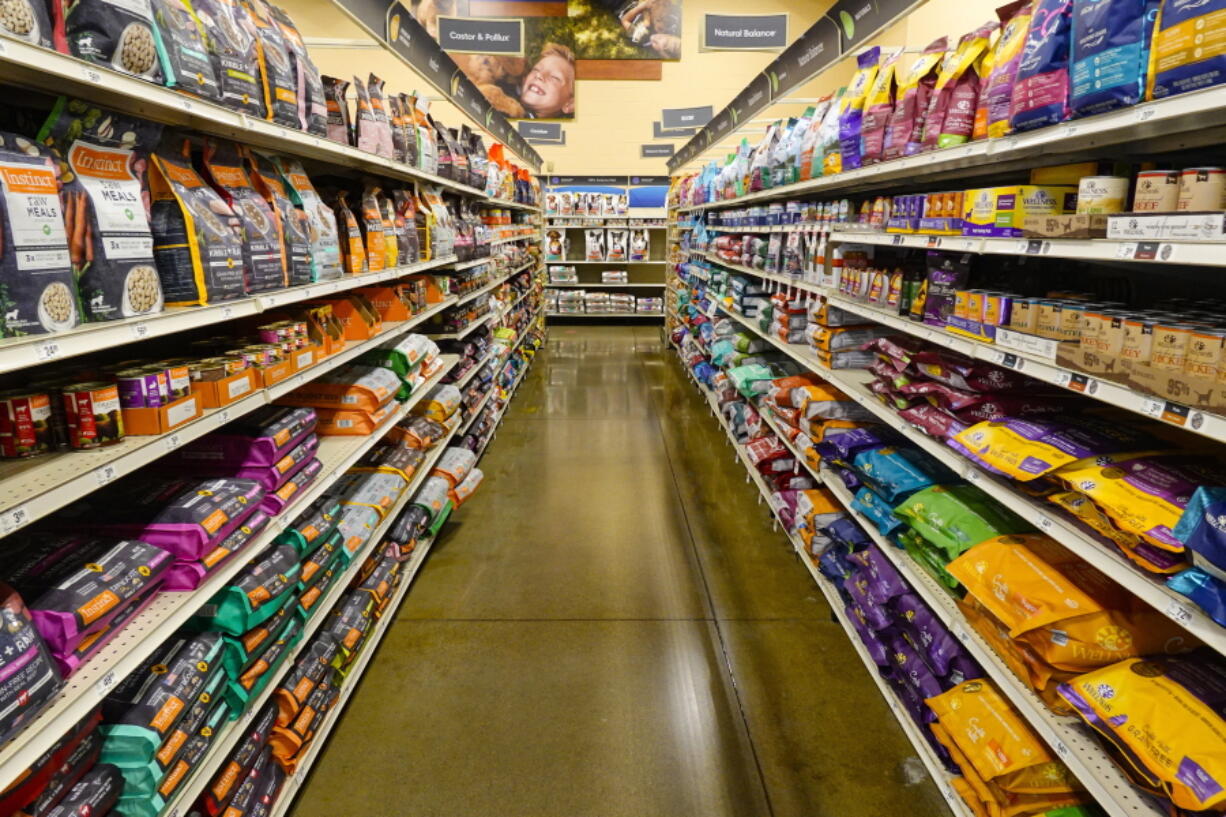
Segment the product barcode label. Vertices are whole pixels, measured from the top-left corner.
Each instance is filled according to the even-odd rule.
[[[1155,116],[1157,111],[1152,107],[1148,107],[1144,108],[1138,109],[1137,114],[1137,122],[1143,122],[1147,121]]]
[[[103,77],[101,72],[87,66],[82,66],[80,72],[82,78],[89,82],[97,84],[102,82]]]
[[[172,433],[164,441],[165,450],[169,452],[178,449],[182,444],[181,436],[177,433]]]
[[[1049,531],[1053,528],[1054,524],[1052,519],[1045,515],[1039,515],[1037,519],[1037,523],[1040,528],[1045,531]]]
[[[98,698],[104,698],[116,684],[118,679],[114,670],[110,670],[97,681],[94,686],[94,692]]]
[[[1059,756],[1066,759],[1070,754],[1070,750],[1064,742],[1059,740],[1054,740],[1053,746]]]
[[[142,323],[131,324],[130,329],[133,338],[138,340],[146,337],[149,333],[149,327],[147,323],[141,322]]]
[[[1134,257],[1136,253],[1137,245],[1135,242],[1125,242],[1118,245],[1115,254],[1116,258],[1125,259],[1130,259]]]
[[[1035,255],[1046,254],[1050,247],[1050,242],[1045,242],[1039,239],[1031,239],[1026,242],[1023,252],[1028,255]]]
[[[105,485],[114,480],[118,475],[118,468],[113,464],[108,464],[95,470],[94,474],[96,482],[100,486]]]
[[[1156,418],[1162,416],[1163,402],[1151,399],[1146,399],[1143,403],[1140,410],[1142,414]]]
[[[222,319],[225,320],[231,319],[233,317],[234,313],[233,307],[229,306],[224,306],[221,311]]]

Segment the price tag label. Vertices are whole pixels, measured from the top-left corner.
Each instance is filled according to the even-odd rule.
[[[961,643],[968,643],[970,640],[970,635],[965,629],[957,625],[954,629],[954,635]]]
[[[190,112],[194,110],[194,105],[192,101],[184,97],[179,99],[179,104],[182,110],[186,112]]]
[[[1163,404],[1162,411],[1160,417],[1163,421],[1183,427],[1187,425],[1191,411],[1187,406],[1174,403],[1168,401]]]
[[[305,299],[309,299],[312,297],[313,293],[312,289],[309,286],[301,291],[301,298],[305,300]]]
[[[1164,612],[1169,618],[1182,626],[1186,626],[1191,623],[1193,616],[1191,609],[1177,600],[1172,599],[1168,604]]]
[[[1081,129],[1079,125],[1072,124],[1065,126],[1062,136],[1065,138],[1073,137],[1079,133]]]
[[[893,235],[891,241],[892,245],[899,246],[903,244],[903,235]]]
[[[975,483],[979,482],[981,478],[981,474],[979,470],[972,466],[967,469],[966,478],[969,482]]]
[[[938,248],[941,246],[942,240],[940,236],[928,236],[926,247],[930,249],[934,248]]]
[[[1123,242],[1118,245],[1116,249],[1115,257],[1119,259],[1130,259],[1135,256],[1137,249],[1137,244],[1134,242]]]
[[[225,320],[231,319],[234,315],[234,311],[233,307],[229,306],[224,306],[221,310],[222,319]]]
[[[133,338],[139,340],[148,336],[149,332],[149,326],[146,322],[141,322],[130,325],[130,330]]]
[[[1071,752],[1065,743],[1057,739],[1053,743],[1053,747],[1061,758],[1067,758]]]
[[[269,307],[275,307],[278,301],[277,296],[273,295],[269,295],[264,297],[265,304]]]
[[[1146,399],[1142,404],[1140,411],[1142,414],[1157,418],[1162,416],[1163,404],[1160,400]]]
[[[1069,374],[1069,382],[1065,385],[1070,389],[1082,393],[1089,393],[1093,394],[1096,390],[1093,386],[1093,381],[1085,375],[1079,374]]]
[[[101,699],[105,697],[117,683],[118,679],[114,670],[110,670],[94,684],[94,691],[97,697]]]
[[[1050,243],[1039,239],[1031,239],[1026,242],[1025,254],[1030,255],[1036,255],[1047,254],[1050,247]]]
[[[0,55],[7,55],[7,47],[2,38],[0,38]]]
[[[80,73],[82,78],[89,82],[97,84],[102,82],[103,76],[101,72],[88,66],[81,66]]]
[[[37,362],[45,362],[59,357],[62,351],[60,344],[56,341],[45,341],[35,345],[34,350],[35,358]]]
[[[1050,532],[1054,526],[1053,520],[1048,516],[1040,514],[1037,519],[1037,523],[1040,528],[1046,532]]]
[[[1157,111],[1154,107],[1146,107],[1137,110],[1137,114],[1136,118],[1138,122],[1143,122],[1148,121],[1156,115]]]
[[[182,445],[182,439],[179,433],[171,433],[164,441],[165,450],[168,452],[174,451]]]
[[[31,520],[31,516],[24,506],[19,506],[0,515],[0,533],[6,534],[11,533],[28,524]]]
[[[1155,260],[1158,256],[1160,246],[1158,242],[1138,242],[1132,258],[1138,260],[1150,261]]]
[[[105,485],[114,480],[119,474],[116,465],[112,463],[103,466],[95,470],[94,474],[96,482],[100,486]]]
[[[1072,377],[1070,373],[1066,372],[1059,372],[1056,376],[1055,381],[1056,385],[1063,387],[1068,387]]]
[[[218,425],[224,425],[230,421],[231,417],[230,409],[224,409],[219,412],[218,417]]]

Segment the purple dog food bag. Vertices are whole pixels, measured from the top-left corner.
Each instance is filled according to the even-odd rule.
[[[923,699],[934,697],[945,691],[943,684],[924,659],[908,640],[901,635],[897,635],[890,642],[891,659],[897,672],[896,677],[912,686]]]
[[[130,605],[153,591],[162,580],[174,559],[168,551],[144,542],[66,535],[40,531],[18,537],[16,551],[9,554],[15,563],[8,575],[13,585],[26,599],[34,599],[28,605],[35,624],[54,656],[72,653],[86,636],[105,628]]]
[[[1069,117],[1069,65],[1072,0],[1036,0],[1027,38],[1015,77],[1009,118],[1014,131],[1025,131],[1058,123]]]
[[[158,597],[158,592],[152,590],[126,606],[104,627],[94,631],[80,640],[74,649],[69,652],[51,655],[64,678],[68,678],[99,651],[130,622],[134,619]]]
[[[864,613],[856,603],[850,603],[845,608],[845,613],[873,661],[880,667],[885,668],[890,666],[889,650],[886,644],[868,624]]]
[[[946,676],[950,670],[951,662],[963,653],[963,649],[944,625],[918,596],[912,593],[907,593],[894,599],[894,608],[904,621],[908,631],[913,635],[917,648],[922,649],[932,669],[937,675]]]
[[[317,458],[313,458],[307,462],[299,465],[287,476],[285,480],[277,489],[266,494],[260,506],[260,510],[273,515],[277,515],[281,513],[294,502],[302,493],[308,487],[316,480],[322,471],[323,465]]]
[[[869,593],[869,580],[868,571],[861,568],[853,573],[842,585],[854,603],[864,613],[863,617],[866,624],[871,630],[880,631],[890,626],[892,621],[888,609],[875,603]]]
[[[848,558],[852,563],[861,565],[862,569],[860,575],[868,579],[867,591],[870,599],[878,605],[885,605],[893,599],[909,592],[909,587],[899,572],[875,543],[871,543],[864,550],[851,554]]]
[[[228,425],[223,430],[210,434],[171,454],[166,460],[192,467],[207,467],[213,464],[223,464],[236,468],[274,465],[315,429],[317,420],[315,409],[304,407],[269,406]]]
[[[174,563],[168,571],[165,581],[164,588],[169,591],[184,591],[196,589],[207,576],[244,548],[263,531],[270,521],[270,515],[262,510],[256,509],[224,539],[198,560],[181,560]]]

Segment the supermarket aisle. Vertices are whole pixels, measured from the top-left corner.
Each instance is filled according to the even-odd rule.
[[[879,817],[886,814],[945,815],[944,805],[807,574],[770,523],[717,424],[653,327],[561,327],[553,327],[546,350],[525,382],[483,467],[487,483],[433,552],[292,814],[296,817],[373,814],[443,817],[720,817]]]

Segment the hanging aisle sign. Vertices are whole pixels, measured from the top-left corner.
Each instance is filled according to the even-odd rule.
[[[523,19],[487,19],[446,17],[440,16],[438,20],[440,45],[444,51],[464,53],[523,56]]]
[[[698,128],[678,128],[672,129],[664,127],[660,121],[653,121],[653,139],[669,139],[682,138],[687,139],[693,137],[698,132]]]
[[[667,143],[661,144],[645,144],[641,145],[641,158],[666,158],[672,156],[675,151],[675,146]]]
[[[370,34],[414,69],[444,95],[533,168],[539,170],[542,158],[510,124],[505,117],[488,103],[480,91],[464,74],[451,58],[414,18],[409,8],[398,0],[333,0],[334,5],[343,10]]]
[[[836,0],[833,7],[796,40],[732,101],[670,159],[668,166],[674,172],[692,161],[720,139],[797,87],[851,54],[856,47],[924,3],[926,0]],[[762,82],[766,82],[767,92],[761,94]]]
[[[782,50],[788,43],[788,14],[748,15],[728,15],[708,13],[704,15],[701,46],[702,50]]]
[[[662,114],[663,128],[676,128],[699,127],[705,125],[711,120],[713,113],[713,107],[709,105],[700,107],[676,109],[663,109]]]
[[[530,139],[546,141],[561,141],[564,135],[561,123],[526,120],[521,120],[516,123],[519,134],[526,139]]]

